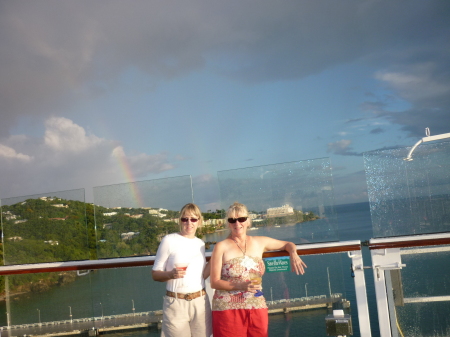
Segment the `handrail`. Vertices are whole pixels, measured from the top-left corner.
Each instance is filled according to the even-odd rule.
[[[378,239],[371,239],[369,242],[369,249],[372,250],[377,249],[400,248],[441,245],[450,244],[450,233],[444,233],[440,234],[427,234],[412,236],[395,237]]]
[[[72,271],[79,270],[89,270],[128,267],[148,266],[154,264],[155,256],[142,256],[138,257],[130,257],[106,259],[94,260],[72,261],[28,264],[0,266],[0,275],[11,275],[37,273],[50,272]],[[319,243],[296,245],[298,255],[307,255],[320,254],[335,253],[361,250],[361,243],[358,239],[354,241]],[[286,256],[290,255],[285,251],[268,251],[263,254],[263,258]],[[209,260],[212,252],[207,252],[205,257]]]

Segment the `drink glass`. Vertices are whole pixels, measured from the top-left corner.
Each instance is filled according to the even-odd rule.
[[[178,261],[174,263],[174,265],[176,269],[186,271],[189,264],[189,262],[184,262]],[[181,281],[181,289],[185,289],[186,287],[184,283],[184,276],[183,279]]]
[[[250,280],[253,285],[258,285],[262,283],[262,278],[260,274],[256,273],[250,273],[249,276]],[[258,289],[254,296],[257,297],[262,296],[263,294],[263,292],[259,290]]]

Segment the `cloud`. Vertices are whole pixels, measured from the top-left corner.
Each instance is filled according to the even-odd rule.
[[[332,153],[340,155],[349,156],[360,156],[363,154],[352,151],[351,152],[352,147],[350,146],[352,142],[353,141],[344,139],[339,141],[328,143],[327,150],[328,153]]]
[[[425,128],[429,127],[432,135],[450,132],[450,73],[442,70],[450,64],[450,54],[425,62],[406,62],[402,64],[391,64],[388,69],[376,73],[375,78],[379,80],[385,88],[393,93],[395,97],[385,97],[361,104],[361,109],[372,113],[375,118],[382,118],[393,124],[399,125],[403,131],[406,131],[408,137],[425,137]],[[399,101],[407,102],[401,109],[397,105]]]
[[[56,151],[81,152],[102,142],[100,138],[92,135],[86,136],[86,132],[81,126],[77,125],[67,118],[59,117],[52,117],[46,121],[46,128],[44,140],[45,146]]]
[[[166,153],[151,155],[141,153],[134,155],[127,155],[122,147],[112,140],[100,138],[94,135],[87,135],[84,129],[67,118],[50,117],[45,124],[45,133],[43,137],[35,139],[25,136],[12,136],[0,144],[0,192],[2,198],[15,196],[49,192],[65,189],[76,189],[122,182],[130,177],[137,178],[170,170],[175,167],[170,163]]]
[[[378,80],[383,81],[387,86],[395,91],[399,96],[408,101],[413,102],[425,102],[423,101],[433,102],[434,100],[450,93],[450,85],[448,76],[436,76],[436,71],[439,71],[440,65],[430,61],[426,63],[420,63],[404,66],[401,68],[407,68],[402,71],[385,71],[376,73],[375,76]]]
[[[25,155],[21,153],[17,153],[14,149],[5,145],[0,144],[0,158],[3,157],[4,159],[8,159],[17,160],[21,162],[27,162],[31,161],[33,157],[28,155]]]
[[[0,92],[1,111],[0,138],[6,139],[20,116],[33,116],[42,119],[70,109],[74,104],[103,95],[116,85],[127,71],[134,69],[146,73],[151,84],[206,68],[218,74],[247,82],[274,81],[297,79],[321,72],[337,65],[362,60],[384,70],[377,75],[377,79],[390,84],[408,98],[418,94],[422,99],[446,92],[449,81],[443,74],[447,74],[448,62],[447,48],[450,23],[448,6],[442,1],[411,1],[407,7],[400,1],[324,1],[308,0],[300,1],[262,0],[257,3],[233,0],[222,2],[210,2],[202,0],[139,1],[100,0],[93,2],[72,0],[62,1],[43,0],[38,2],[18,0],[2,3],[0,14]],[[386,69],[388,64],[411,64],[421,58],[429,60],[431,65],[425,64],[415,72]],[[402,119],[394,119],[393,123],[403,123]]]

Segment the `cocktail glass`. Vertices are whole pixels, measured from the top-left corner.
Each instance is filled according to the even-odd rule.
[[[175,262],[174,265],[176,269],[186,271],[189,264],[189,262]],[[185,289],[186,287],[186,285],[184,283],[184,276],[183,279],[181,281],[181,285],[180,289]]]
[[[250,280],[253,285],[258,285],[262,283],[262,278],[260,274],[256,273],[250,273],[249,276]],[[257,297],[262,296],[263,294],[263,292],[259,290],[257,290],[254,296]]]

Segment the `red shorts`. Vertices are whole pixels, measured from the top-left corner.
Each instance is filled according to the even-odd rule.
[[[216,337],[268,337],[268,308],[264,309],[233,309],[221,311],[212,311],[213,323],[213,336]]]

